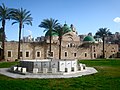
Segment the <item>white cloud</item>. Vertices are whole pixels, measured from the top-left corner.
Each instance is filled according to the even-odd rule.
[[[119,23],[120,23],[120,17],[117,17],[113,19],[114,22]]]
[[[28,30],[29,34],[32,35],[32,31],[30,30]]]

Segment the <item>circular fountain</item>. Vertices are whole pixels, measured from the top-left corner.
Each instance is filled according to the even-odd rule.
[[[68,74],[75,73],[79,71],[85,70],[85,66],[86,68],[85,64],[78,64],[76,58],[75,60],[73,59],[63,59],[59,60],[55,59],[46,59],[42,60],[21,60],[19,65],[17,66],[12,67],[11,71],[12,70],[14,72],[28,73],[39,74]]]

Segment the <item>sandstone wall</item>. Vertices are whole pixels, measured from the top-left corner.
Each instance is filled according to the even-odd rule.
[[[80,48],[80,44],[77,42],[72,42],[69,46],[70,42],[64,42],[62,43],[61,58],[64,59],[91,59],[100,58],[103,54],[103,45],[101,44],[89,44],[85,46],[81,46]],[[37,59],[43,59],[48,58],[49,44],[47,43],[41,42],[43,43],[34,42],[32,43],[21,43],[21,49],[22,55],[21,59],[26,59],[24,60],[30,59],[28,60]],[[17,59],[18,51],[18,42],[6,42],[5,45],[5,58],[6,60],[15,61],[13,60]],[[118,45],[114,44],[105,44],[105,57],[107,58],[112,57],[116,57],[118,50]],[[59,57],[59,43],[53,43],[51,49],[52,47],[53,57],[54,59],[58,59]],[[29,52],[29,56],[27,58],[26,56],[26,52]],[[11,52],[11,56],[8,56],[8,52]],[[37,53],[39,54],[37,57]]]

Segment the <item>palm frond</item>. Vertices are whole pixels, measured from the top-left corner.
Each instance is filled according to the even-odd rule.
[[[19,22],[16,21],[11,23],[13,24],[11,25],[15,25],[14,24]]]
[[[28,12],[26,9],[21,8],[19,9],[14,9],[12,13],[12,17],[11,15],[12,20],[14,20],[19,23],[30,25],[32,25],[32,18],[29,10]]]
[[[108,36],[112,34],[110,31],[110,29],[104,28],[98,28],[100,29],[96,32],[96,36],[103,37],[103,35]]]
[[[50,19],[43,19],[43,21],[40,23],[40,25],[37,27],[44,28],[45,29],[44,32],[46,32],[46,33],[49,32],[50,35],[52,35],[52,32],[56,31],[56,28],[58,27],[59,23],[57,23],[59,21],[51,18]],[[47,31],[47,32],[46,31]]]
[[[10,19],[11,14],[12,10],[13,9],[6,7],[2,2],[2,5],[0,7],[0,19],[4,20],[9,19]]]

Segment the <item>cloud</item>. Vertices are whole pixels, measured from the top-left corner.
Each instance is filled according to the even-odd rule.
[[[113,19],[114,22],[119,23],[120,23],[120,17],[117,17]]]
[[[32,31],[30,30],[28,30],[29,34],[32,35]]]

